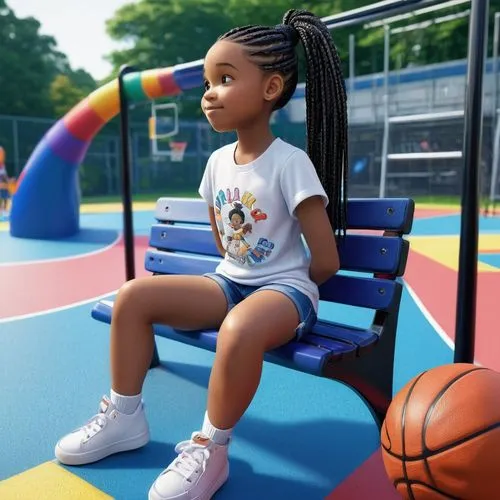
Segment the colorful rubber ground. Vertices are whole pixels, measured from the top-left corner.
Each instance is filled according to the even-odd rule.
[[[64,467],[53,461],[53,447],[58,438],[95,414],[100,396],[109,390],[108,348],[109,328],[91,319],[90,310],[98,297],[113,295],[125,278],[119,207],[82,207],[81,233],[65,240],[43,241],[11,238],[6,223],[0,223],[0,354],[1,394],[0,417],[0,496],[2,500],[144,499],[151,482],[174,457],[173,445],[201,426],[213,354],[163,339],[157,340],[162,366],[149,372],[144,390],[153,441],[140,451],[122,454],[85,467]],[[384,473],[378,453],[378,431],[367,409],[349,389],[336,382],[316,378],[267,364],[258,394],[236,430],[231,452],[231,478],[215,498],[244,500],[258,498],[353,500],[396,500]],[[451,362],[455,313],[459,217],[454,209],[417,209],[400,318],[396,358],[396,392],[410,378],[429,367]],[[500,288],[500,218],[481,219],[478,303],[477,362],[500,370],[500,339],[497,334],[498,315],[496,291]],[[147,237],[153,218],[152,205],[138,204],[134,215],[137,272],[143,274],[143,256],[147,246]],[[322,307],[321,314],[343,321],[354,316],[360,324],[366,324],[371,317],[363,311]]]

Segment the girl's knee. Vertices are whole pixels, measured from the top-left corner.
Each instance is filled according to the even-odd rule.
[[[130,302],[134,302],[139,294],[140,284],[138,279],[133,279],[124,283],[120,288],[117,295],[117,304],[129,304]]]
[[[251,322],[245,321],[230,313],[226,318],[219,330],[217,341],[217,352],[221,355],[231,357],[235,357],[242,353],[254,352],[261,350],[263,353],[265,350],[264,346],[260,346],[256,336],[251,334],[253,334]]]
[[[144,285],[142,278],[137,278],[128,281],[121,286],[118,292],[114,310],[114,315],[119,315],[122,317],[131,315],[137,318],[141,317],[145,318],[148,314],[147,300],[145,300]]]

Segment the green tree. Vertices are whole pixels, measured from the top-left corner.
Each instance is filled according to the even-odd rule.
[[[67,59],[66,55],[57,50],[56,40],[50,36],[40,34],[40,23],[35,19],[31,17],[21,19],[17,17],[4,0],[0,0],[0,114],[24,115],[52,117],[62,111],[61,103],[66,99],[67,106],[70,102],[68,91],[73,86],[73,97],[84,95],[94,89],[96,85],[92,77],[83,70],[73,71]],[[62,80],[57,76],[62,75],[67,76],[69,88],[64,86],[65,97],[58,96],[53,87],[54,82],[56,91]]]
[[[469,16],[465,15],[456,19],[450,19],[449,15],[461,13],[467,14],[468,4],[446,8],[442,10],[413,17],[402,19],[391,24],[391,28],[400,28],[401,32],[391,34],[390,66],[392,70],[462,59],[467,57],[469,27]],[[352,30],[356,37],[356,74],[360,75],[383,71],[384,32],[382,27],[364,29],[361,25]],[[494,14],[500,10],[500,0],[490,0],[488,35],[488,56],[492,55]]]
[[[121,64],[128,63],[142,69],[167,66],[202,58],[209,47],[216,39],[218,35],[235,26],[250,24],[277,25],[288,8],[297,8],[297,2],[289,0],[140,0],[118,10],[108,24],[108,32],[114,39],[126,44],[129,48],[111,53],[108,58],[114,65],[114,75]],[[469,16],[446,22],[435,22],[435,18],[442,18],[452,13],[463,12],[467,6],[461,5],[418,16],[409,16],[391,24],[392,28],[406,28],[400,33],[393,33],[391,37],[391,69],[399,69],[414,65],[422,65],[466,58]],[[356,41],[355,64],[355,74],[360,75],[381,72],[383,68],[384,32],[382,27],[369,27],[358,25],[331,30],[344,65],[344,74],[348,76],[349,35],[354,34]],[[373,0],[302,0],[300,8],[309,9],[320,17],[359,8],[371,4]],[[493,20],[495,12],[500,10],[500,0],[490,0],[489,54],[491,54]]]
[[[85,98],[87,94],[85,91],[75,85],[67,75],[58,74],[50,85],[50,98],[53,105],[56,116],[60,117],[67,113],[73,106]]]
[[[69,79],[76,88],[80,90],[86,95],[96,89],[97,85],[94,79],[89,73],[82,69],[73,70],[69,67],[67,72],[66,70],[63,74],[67,75]]]
[[[206,50],[213,42],[218,34],[232,27],[232,20],[226,11],[226,0],[143,0],[136,3],[128,4],[119,9],[107,24],[108,32],[112,38],[128,45],[126,49],[112,52],[108,58],[113,65],[115,74],[122,64],[132,64],[144,69],[149,68],[168,66],[202,58]]]
[[[4,0],[0,1],[0,113],[5,114],[22,115],[35,114],[39,116],[52,116],[52,105],[49,98],[49,89],[50,83],[54,77],[57,65],[61,63],[62,55],[56,49],[56,43],[53,37],[39,34],[40,23],[35,18],[18,19],[13,12],[6,4]]]
[[[127,45],[128,48],[112,52],[108,57],[113,66],[115,75],[121,65],[127,63],[143,68],[162,67],[200,59],[219,35],[235,26],[249,24],[278,24],[286,11],[296,6],[296,2],[288,0],[193,0],[142,0],[135,3],[128,4],[119,9],[107,24],[108,33],[114,39]],[[341,2],[337,0],[306,0],[301,3],[301,8],[308,9],[321,16],[336,11]],[[371,2],[370,0],[352,0],[355,4],[364,5]]]
[[[296,6],[296,2],[289,0],[142,0],[136,3],[127,4],[117,11],[107,24],[108,32],[112,38],[128,46],[126,49],[112,52],[108,57],[113,66],[113,76],[122,64],[130,64],[142,69],[170,66],[203,58],[207,50],[215,41],[219,35],[236,26],[250,24],[278,24],[287,10]],[[195,116],[201,113],[199,106],[200,89],[184,93],[179,103],[182,116]],[[340,0],[304,0],[301,6],[321,16],[331,12]],[[366,4],[370,0],[356,0],[357,2]]]

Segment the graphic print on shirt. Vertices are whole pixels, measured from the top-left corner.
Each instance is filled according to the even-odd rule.
[[[254,266],[263,262],[270,256],[274,248],[274,243],[266,237],[255,237],[254,232],[257,225],[265,225],[268,215],[258,207],[256,197],[246,190],[241,197],[239,188],[234,188],[234,190],[226,189],[226,191],[220,190],[216,196],[214,209],[217,225],[222,243],[229,259],[242,265]]]

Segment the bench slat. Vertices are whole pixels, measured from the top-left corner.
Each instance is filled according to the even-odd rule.
[[[344,239],[339,239],[338,247],[341,265],[341,269],[353,271],[392,274],[400,276],[404,272],[408,250],[408,242],[398,237],[390,237],[359,235],[349,235]],[[200,225],[196,227],[178,225],[154,224],[151,230],[150,246],[161,250],[178,251],[190,253],[205,254],[213,256],[220,256],[210,226]]]
[[[319,319],[313,328],[311,334],[305,336],[304,340],[307,342],[312,342],[317,345],[329,345],[331,349],[345,355],[350,352],[355,352],[371,346],[377,342],[380,337],[371,330],[364,330],[360,328],[347,326],[321,319]],[[92,317],[102,322],[110,324],[111,320],[112,308],[115,302],[107,300],[102,300],[94,306],[92,313]],[[349,343],[349,346],[344,345]]]
[[[410,199],[386,198],[384,199],[353,199],[348,201],[348,219],[347,224],[349,229],[363,229],[386,230],[397,231],[405,234],[409,234],[412,226],[414,210],[414,201]]]
[[[196,227],[190,226],[191,227],[177,225],[156,224],[152,226],[149,244],[153,247],[162,250],[181,251],[191,253],[204,254],[221,257],[216,246],[211,227],[206,225],[200,225]]]
[[[333,353],[328,349],[313,345],[301,342],[291,342],[286,345],[269,352],[265,356],[266,361],[293,366],[301,371],[318,375],[320,374],[325,363],[332,359],[340,359],[345,351],[347,353],[353,349],[346,345],[339,346],[338,350]],[[166,325],[154,325],[154,331],[156,335],[166,338],[209,350],[215,353],[218,330],[195,331],[189,332],[176,330]]]
[[[304,337],[303,341],[298,342],[294,341],[267,353],[265,357],[267,361],[284,365],[312,374],[320,375],[324,366],[327,362],[356,356],[355,346],[334,339],[321,337],[311,334]],[[154,333],[159,336],[209,350],[215,352],[218,330],[190,331],[192,332],[176,330],[165,325],[154,325]],[[102,300],[93,307],[92,318],[110,325],[114,302],[107,300]]]
[[[357,229],[390,230],[407,234],[411,231],[414,209],[414,203],[412,199],[400,198],[374,199],[368,198],[348,199],[348,229]],[[158,200],[155,211],[155,218],[160,221],[202,223],[209,224],[207,203],[201,199],[173,198],[165,197]]]
[[[382,279],[345,276],[347,275],[338,274],[319,287],[320,296],[321,300],[358,307],[387,311],[392,306],[395,295],[401,285],[395,281]]]
[[[348,235],[343,239],[339,239],[338,248],[341,266],[343,270],[374,273],[385,273],[399,276],[403,274],[405,268],[409,246],[408,242],[399,237],[355,235]]]
[[[145,255],[145,267],[149,272],[164,274],[177,274],[200,275],[214,271],[221,259],[220,257],[208,256],[183,253],[165,252],[158,250],[148,250]]]
[[[343,325],[325,320],[319,319],[313,328],[313,333],[316,334],[327,337],[331,337],[344,340],[345,342],[349,342],[355,345],[360,349],[370,347],[378,341],[379,336],[371,330],[369,330]]]
[[[338,274],[320,287],[320,296],[322,300],[372,309],[387,310],[392,304],[393,297],[398,285],[395,281],[389,280],[348,276]],[[147,250],[145,260],[145,269],[153,273],[168,274],[181,274],[200,275],[214,271],[221,258],[216,257],[184,253],[168,252],[157,250]]]

